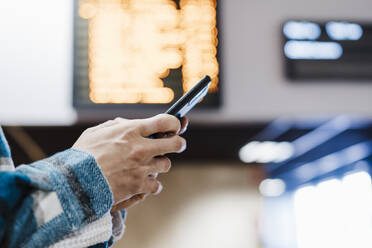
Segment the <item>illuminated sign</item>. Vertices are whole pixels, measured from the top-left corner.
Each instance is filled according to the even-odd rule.
[[[290,79],[297,81],[303,79],[316,81],[333,80],[357,80],[372,81],[372,25],[343,21],[316,22],[312,21],[298,21],[292,20],[284,23],[282,32],[284,40],[283,51],[286,64],[286,76]]]
[[[131,104],[135,103],[158,104],[169,103],[176,100],[177,90],[179,95],[186,92],[194,86],[203,76],[208,75],[212,78],[210,93],[218,93],[219,71],[219,64],[217,58],[218,34],[216,12],[217,4],[216,0],[181,0],[176,2],[169,0],[81,0],[78,4],[75,37],[77,45],[75,45],[75,82],[75,89],[84,99],[84,91],[88,91],[85,101],[97,104]],[[173,70],[178,70],[178,77],[172,81],[173,87],[166,87],[165,80]],[[88,50],[87,57],[84,65],[84,49]],[[85,76],[89,82],[87,86],[84,80]],[[85,29],[87,29],[87,35],[82,35]]]

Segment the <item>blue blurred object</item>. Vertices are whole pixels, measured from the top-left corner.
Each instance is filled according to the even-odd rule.
[[[288,142],[293,146],[293,154],[287,160],[280,162],[272,162],[264,164],[269,178],[275,178],[282,179],[286,184],[286,189],[291,190],[295,189],[302,185],[312,183],[316,183],[328,177],[341,177],[348,172],[363,164],[365,170],[370,173],[372,153],[372,121],[369,119],[346,116],[340,116],[326,120],[321,120],[309,122],[287,118],[280,119],[273,122],[253,139],[257,141]]]

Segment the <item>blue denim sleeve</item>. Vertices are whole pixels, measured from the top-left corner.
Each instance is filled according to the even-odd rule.
[[[21,165],[14,171],[0,171],[0,247],[46,247],[58,241],[63,237],[100,218],[111,210],[113,202],[113,197],[109,185],[94,158],[89,154],[78,150],[70,149],[46,159],[27,165]]]

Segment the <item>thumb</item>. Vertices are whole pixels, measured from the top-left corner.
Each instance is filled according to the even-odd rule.
[[[111,212],[114,212],[119,210],[126,209],[133,206],[137,204],[141,201],[146,197],[146,194],[139,194],[135,195],[129,199],[121,202],[113,206]]]

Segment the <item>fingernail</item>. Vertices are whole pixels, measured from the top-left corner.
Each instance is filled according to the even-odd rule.
[[[163,187],[161,183],[159,183],[159,186],[155,194],[156,195],[160,194],[161,190],[162,192]]]
[[[183,142],[183,143],[182,147],[178,153],[181,153],[186,150],[187,145],[186,142]]]
[[[184,134],[187,130],[189,123],[187,123],[181,133],[182,134]]]

